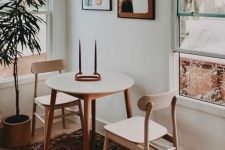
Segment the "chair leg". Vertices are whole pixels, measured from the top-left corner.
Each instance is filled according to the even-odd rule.
[[[33,137],[35,134],[35,130],[36,120],[36,116],[34,114],[36,111],[36,105],[37,104],[33,103],[33,107],[32,120],[32,133],[31,131]]]
[[[78,104],[79,108],[80,117],[81,125],[82,130],[83,128],[83,112],[81,104],[81,99],[79,102],[79,106]]]
[[[64,130],[66,128],[65,117],[62,117],[62,126]],[[64,110],[65,112],[64,108],[60,109],[62,110],[62,115],[66,115],[65,114]]]
[[[103,150],[108,150],[109,140],[107,136],[107,133],[106,133],[104,141],[104,146]]]
[[[47,108],[45,108],[45,117],[44,130],[45,135],[47,132],[46,133],[47,128],[48,118],[49,109]]]

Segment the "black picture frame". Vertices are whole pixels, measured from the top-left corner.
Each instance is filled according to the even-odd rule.
[[[140,19],[144,19],[155,20],[155,0],[146,0],[146,5],[143,6],[147,6],[146,12],[134,12],[135,10],[135,6],[132,5],[134,5],[134,1],[139,1],[137,0],[117,0],[118,10],[117,9],[118,17],[119,18],[125,18]]]
[[[112,11],[112,0],[82,0],[82,10],[89,10],[104,11]]]

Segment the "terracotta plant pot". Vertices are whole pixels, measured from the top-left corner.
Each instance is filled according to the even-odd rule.
[[[17,116],[11,116],[5,119],[3,123],[4,127],[3,128],[3,140],[4,146],[6,146],[8,148],[16,148],[24,146],[28,144],[29,144],[30,140],[30,124],[31,118],[30,120],[29,116],[23,115],[19,115],[19,117]]]

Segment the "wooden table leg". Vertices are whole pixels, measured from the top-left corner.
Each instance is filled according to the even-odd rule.
[[[129,91],[129,89],[127,89],[124,91],[125,101],[127,113],[127,118],[133,117],[132,116],[132,112],[131,103],[131,99]]]
[[[95,137],[96,129],[96,119],[95,121],[96,117],[96,101],[94,100],[92,100],[92,107],[91,105],[92,113],[92,126],[91,141],[91,146],[93,150],[94,148]]]
[[[54,107],[56,99],[57,91],[52,89],[51,96],[50,106],[48,115],[45,116],[48,116],[47,122],[45,122],[44,141],[44,150],[49,150],[50,141],[52,128],[52,124],[54,112]]]
[[[85,98],[84,101],[84,119],[83,134],[84,134],[83,137],[83,150],[89,150],[90,145],[89,144],[89,134],[90,136],[89,127],[90,123],[89,118],[90,110],[90,106],[91,100],[89,98]]]

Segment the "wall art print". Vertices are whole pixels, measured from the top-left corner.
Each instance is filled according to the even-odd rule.
[[[107,11],[111,11],[112,9],[112,0],[82,0],[82,9],[85,10],[98,10]]]

